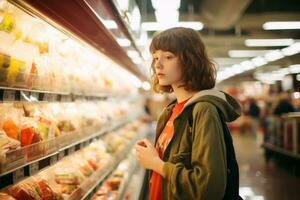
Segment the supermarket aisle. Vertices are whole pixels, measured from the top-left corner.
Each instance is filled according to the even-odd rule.
[[[240,169],[240,192],[241,196],[243,196],[245,200],[300,200],[299,192],[300,178],[293,176],[293,174],[288,172],[288,171],[277,166],[272,160],[267,164],[264,159],[263,149],[260,148],[256,143],[254,137],[247,134],[243,135],[239,134],[233,134],[233,138],[238,161]]]

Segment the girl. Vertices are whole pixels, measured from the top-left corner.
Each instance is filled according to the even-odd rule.
[[[163,111],[157,123],[155,146],[146,139],[139,141],[136,146],[136,151],[137,157],[141,165],[147,169],[151,170],[150,177],[150,200],[191,200],[195,199],[204,200],[219,200],[223,199],[225,193],[227,177],[226,148],[221,120],[232,121],[239,117],[240,113],[240,106],[233,98],[226,94],[213,89],[215,85],[216,71],[214,65],[208,57],[199,33],[191,29],[185,28],[172,28],[155,35],[150,46],[150,50],[153,56],[152,65],[152,83],[154,91],[159,92],[168,93],[175,92],[176,100],[168,105]],[[218,112],[222,113],[223,117],[221,119]],[[189,119],[190,119],[192,117],[192,125]]]

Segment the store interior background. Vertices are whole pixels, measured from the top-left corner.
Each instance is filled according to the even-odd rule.
[[[82,0],[70,1],[0,0],[0,20],[3,24],[1,16],[4,3],[9,3],[54,27],[86,48],[94,52],[98,52],[106,58],[98,62],[107,64],[110,68],[104,68],[94,73],[87,70],[93,70],[96,65],[92,66],[95,59],[83,53],[84,59],[80,61],[82,65],[78,71],[67,64],[65,67],[76,72],[73,78],[82,76],[79,82],[74,81],[77,85],[64,88],[63,92],[77,95],[86,100],[92,100],[100,90],[94,90],[94,82],[98,84],[97,73],[104,74],[99,79],[110,77],[111,82],[103,81],[105,94],[113,96],[122,93],[121,99],[125,101],[129,99],[135,102],[136,89],[143,102],[138,101],[133,107],[127,107],[133,109],[132,113],[139,113],[139,108],[144,109],[149,115],[143,120],[152,122],[152,138],[153,138],[155,122],[162,110],[176,96],[158,94],[151,91],[150,76],[151,55],[148,48],[154,33],[175,26],[189,27],[199,31],[205,44],[209,55],[215,63],[217,70],[217,82],[216,89],[226,92],[236,98],[242,106],[242,116],[237,120],[229,124],[233,139],[240,170],[240,195],[246,200],[300,200],[299,192],[300,180],[299,168],[300,164],[300,0],[138,0],[116,0],[104,1]],[[65,84],[63,75],[72,73],[63,70],[61,82],[55,89],[51,88],[51,92],[58,93]],[[18,85],[11,86],[4,82],[0,81],[0,88],[4,91],[10,87],[23,88]],[[75,50],[71,43],[64,49],[59,50],[64,53]],[[113,106],[117,108],[117,101],[112,104],[102,105],[101,109],[110,112],[107,107]],[[140,184],[138,188],[142,187],[139,175],[144,174],[139,172],[133,180]],[[142,192],[136,192],[130,199],[142,198]],[[136,186],[132,185],[126,191],[134,191]],[[0,48],[0,53],[6,49],[3,44]],[[45,90],[46,84],[37,90]],[[3,42],[4,36],[0,34],[0,41]],[[0,186],[5,177],[0,178]],[[114,66],[121,66],[121,71]],[[36,35],[43,34],[38,30]],[[89,107],[89,111],[97,107]],[[134,129],[140,124],[130,127]],[[89,194],[91,200],[94,194]],[[125,102],[123,107],[129,106]],[[110,98],[100,97],[106,100]],[[92,79],[88,76],[93,74]],[[30,91],[36,90],[32,87]]]
[[[299,38],[300,2],[294,0],[282,1],[278,0],[272,1],[265,0],[241,1],[231,0],[221,1],[215,0],[166,1],[165,5],[160,2],[156,6],[155,1],[139,0],[137,2],[142,14],[143,27],[148,29],[148,37],[158,30],[149,30],[153,24],[147,22],[175,23],[175,16],[179,13],[178,22],[189,21],[203,22],[200,32],[209,54],[215,62],[218,70],[218,81],[217,88],[231,94],[241,103],[243,111],[241,117],[230,125],[240,169],[240,194],[246,199],[261,200],[300,199],[299,188],[300,183],[299,174],[299,139],[300,130],[298,124],[292,129],[288,123],[294,120],[299,124],[300,94],[300,58],[299,54],[300,48]],[[154,120],[158,116],[162,108],[170,99],[175,98],[153,94],[150,98],[155,102],[150,105]],[[284,117],[284,113],[291,111],[286,105],[276,109],[281,101],[287,100],[293,107],[295,112],[293,118]],[[170,5],[180,1],[177,10]],[[259,107],[259,116],[256,107],[252,103]],[[159,101],[162,106],[157,106]],[[280,147],[275,149],[271,147]]]

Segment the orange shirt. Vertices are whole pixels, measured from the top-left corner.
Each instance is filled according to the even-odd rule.
[[[164,128],[157,141],[156,148],[159,154],[159,155],[161,159],[166,149],[172,138],[174,133],[174,129],[173,124],[174,120],[181,112],[185,104],[189,99],[186,100],[180,103],[176,103],[172,111],[172,115],[170,117]],[[152,175],[150,181],[150,200],[161,200],[161,179],[162,181],[160,174],[159,174],[154,171],[152,171]]]

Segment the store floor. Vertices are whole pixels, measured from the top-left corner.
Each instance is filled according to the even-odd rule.
[[[245,200],[300,200],[300,177],[293,176],[293,173],[288,171],[288,170],[278,166],[275,162],[271,160],[267,163],[264,158],[263,149],[260,148],[258,144],[260,140],[255,138],[249,134],[233,134],[233,138],[238,161],[240,169],[240,192],[241,196],[243,196]]]

